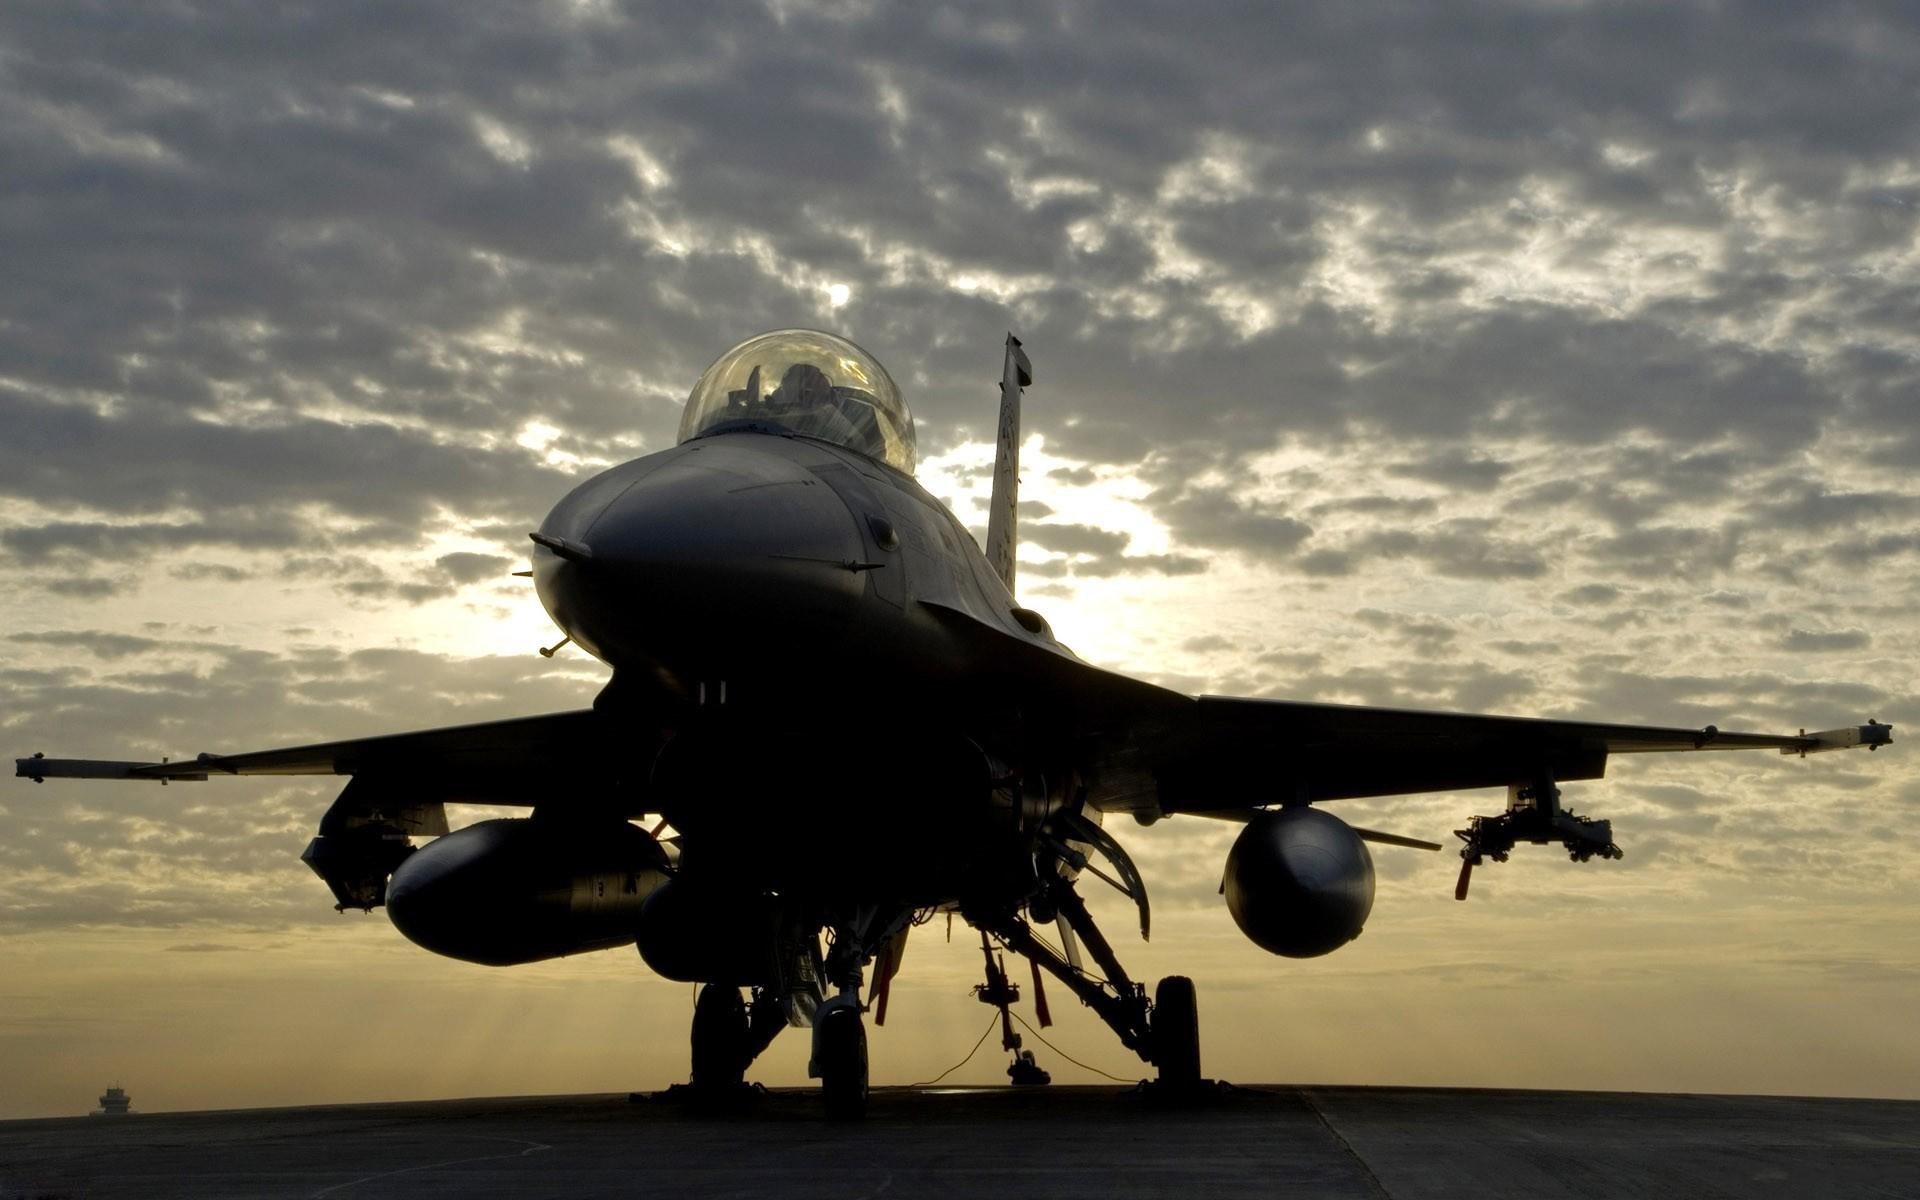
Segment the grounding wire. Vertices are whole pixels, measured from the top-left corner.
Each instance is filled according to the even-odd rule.
[[[911,1088],[921,1088],[930,1087],[940,1082],[955,1071],[966,1065],[975,1055],[991,1034],[999,1019],[995,1015],[989,1022],[979,1039],[964,1058],[931,1080],[907,1085]]]

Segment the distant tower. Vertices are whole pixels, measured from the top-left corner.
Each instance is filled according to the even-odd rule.
[[[115,1086],[108,1088],[99,1101],[101,1107],[92,1115],[120,1116],[130,1113],[130,1097],[121,1087]]]

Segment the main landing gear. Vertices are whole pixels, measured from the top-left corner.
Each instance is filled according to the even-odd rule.
[[[696,1000],[691,1032],[691,1083],[670,1088],[668,1094],[688,1098],[702,1104],[725,1106],[751,1097],[758,1092],[745,1081],[745,1071],[788,1023],[783,1007],[772,989],[753,988],[750,1003],[743,999],[740,988],[730,984],[710,983],[703,985]]]
[[[1150,1021],[1155,1063],[1159,1069],[1159,1083],[1174,1091],[1196,1089],[1201,1085],[1199,1036],[1195,985],[1189,977],[1170,976],[1162,979],[1157,986]]]
[[[1112,1028],[1124,1045],[1157,1068],[1157,1076],[1148,1086],[1158,1096],[1178,1100],[1199,1094],[1203,1089],[1195,989],[1191,979],[1179,975],[1161,979],[1150,1002],[1145,985],[1132,981],[1069,880],[1057,877],[1048,884],[1042,903],[1028,907],[1057,917],[1063,948],[1058,951],[1037,936],[1028,918],[1017,911],[967,912],[967,920],[1010,950],[1029,959],[1037,968],[1055,976]],[[1081,946],[1101,973],[1096,974],[1083,963]],[[994,982],[993,961],[989,954],[989,988]]]

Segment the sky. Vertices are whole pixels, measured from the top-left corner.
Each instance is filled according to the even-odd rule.
[[[523,579],[528,531],[576,480],[671,444],[693,379],[734,341],[784,325],[841,331],[887,364],[917,416],[922,482],[982,528],[1003,335],[1029,347],[1020,592],[1084,658],[1189,691],[1780,731],[1882,720],[1915,729],[1920,539],[1920,27],[1904,4],[979,4],[81,4],[0,6],[0,726],[9,755],[139,758],[251,749],[584,705],[606,671],[577,652],[534,654],[557,637]],[[1136,974],[1196,977],[1208,1073],[1253,1081],[1919,1096],[1920,780],[1902,744],[1874,754],[1620,759],[1564,802],[1613,821],[1625,860],[1581,865],[1527,846],[1451,899],[1457,857],[1378,847],[1379,899],[1362,938],[1318,961],[1272,959],[1240,937],[1215,890],[1234,829],[1192,818],[1116,830],[1149,878],[1155,938],[1139,945],[1119,897],[1094,898]],[[176,785],[0,783],[0,1117],[80,1113],[114,1082],[147,1109],[650,1088],[684,1077],[691,989],[652,978],[626,950],[503,971],[432,957],[375,915],[341,914],[298,857],[339,781],[235,780]],[[976,942],[920,930],[872,1050],[876,1083],[923,1081],[956,1063],[983,1029]],[[1489,792],[1341,803],[1356,824],[1439,840],[1504,799]],[[1058,1050],[1132,1080],[1145,1070],[1055,987]],[[804,1083],[807,1039],[785,1034],[755,1070],[769,1084]],[[950,1081],[997,1082],[1005,1060],[988,1046]],[[1098,1079],[1030,1041],[1063,1082]]]

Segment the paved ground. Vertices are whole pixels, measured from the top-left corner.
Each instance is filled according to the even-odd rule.
[[[891,1090],[876,1093],[870,1121],[853,1127],[826,1124],[811,1092],[777,1091],[738,1115],[699,1115],[661,1101],[630,1105],[624,1096],[529,1098],[0,1122],[0,1200],[34,1197],[751,1196],[810,1197],[1098,1197],[1465,1197],[1920,1197],[1920,1102],[1576,1093],[1275,1087],[1235,1091],[1199,1109],[1165,1110],[1119,1088]]]

